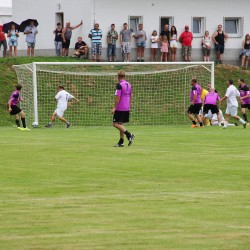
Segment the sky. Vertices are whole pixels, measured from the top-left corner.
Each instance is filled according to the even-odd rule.
[[[0,0],[0,7],[12,7],[12,0]]]

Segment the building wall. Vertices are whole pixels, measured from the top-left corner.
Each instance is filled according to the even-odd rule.
[[[106,35],[110,27],[110,23],[115,23],[117,31],[121,31],[123,22],[129,22],[129,16],[142,16],[144,27],[149,37],[154,29],[159,30],[159,21],[161,16],[169,16],[174,17],[174,24],[177,28],[179,36],[186,24],[191,27],[192,21],[192,17],[205,17],[206,21],[205,29],[209,31],[211,35],[215,31],[218,24],[223,24],[223,17],[244,17],[243,33],[241,37],[230,38],[226,44],[225,59],[229,60],[233,60],[238,57],[242,42],[246,33],[250,33],[249,0],[241,0],[240,3],[234,0],[225,0],[211,1],[208,3],[204,0],[192,0],[188,1],[182,0],[146,0],[142,1],[128,0],[125,1],[117,0],[56,0],[45,1],[41,0],[13,0],[13,20],[20,22],[28,18],[35,18],[39,21],[36,50],[41,54],[48,53],[53,53],[54,44],[53,41],[54,36],[52,32],[55,27],[55,13],[59,12],[63,12],[65,21],[69,20],[72,25],[77,25],[82,18],[84,23],[82,27],[73,31],[71,46],[73,48],[78,36],[81,35],[86,42],[90,45],[90,40],[87,36],[89,31],[93,26],[94,22],[98,22],[103,32],[103,44],[104,50],[103,57],[106,58]],[[202,60],[201,49],[201,36],[193,39],[193,60]],[[25,38],[22,34],[19,39],[19,50],[26,49]],[[150,48],[150,43],[148,39],[146,47]],[[180,48],[177,55],[181,60]],[[145,55],[149,56],[150,53],[148,48]],[[133,59],[136,56],[133,51]],[[135,47],[134,43],[131,47]],[[60,4],[60,9],[57,5]]]
[[[5,7],[0,7],[0,25],[1,25],[5,23],[10,22],[12,18],[12,12],[11,8]]]

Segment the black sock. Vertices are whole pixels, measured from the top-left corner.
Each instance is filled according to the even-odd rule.
[[[118,143],[119,144],[123,144],[124,143],[124,139],[122,138],[121,137]]]
[[[25,118],[21,118],[22,124],[24,129],[25,127],[26,129],[26,125]]]
[[[246,122],[248,122],[247,115],[245,114],[243,114],[243,117]]]
[[[17,120],[15,121],[18,128],[19,126],[20,128],[20,120],[19,119],[15,119]]]
[[[200,124],[199,122],[200,126],[204,126],[203,125],[202,121]]]
[[[126,135],[126,136],[128,140],[131,136],[131,135],[127,130],[123,133]]]
[[[192,121],[193,125],[196,125],[196,121],[194,121],[196,120]]]

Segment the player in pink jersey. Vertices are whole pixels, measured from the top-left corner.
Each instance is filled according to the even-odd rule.
[[[133,140],[135,136],[126,129],[123,124],[127,122],[129,122],[130,111],[130,107],[132,94],[132,89],[130,83],[125,80],[125,71],[121,70],[118,73],[118,81],[119,81],[116,87],[115,95],[115,99],[114,106],[112,110],[113,118],[113,126],[118,129],[120,134],[120,138],[119,142],[114,146],[117,147],[123,147],[124,145],[124,133],[129,141],[128,146],[130,146],[131,145]]]
[[[221,126],[221,115],[218,108],[217,103],[218,102],[220,101],[220,96],[219,98],[218,92],[217,94],[213,88],[210,88],[209,91],[209,93],[205,96],[204,101],[203,113],[202,120],[204,120],[205,113],[207,115],[209,111],[210,110],[212,114],[217,114],[219,126]]]
[[[197,127],[196,122],[195,118],[196,118],[197,119],[199,123],[201,128],[204,128],[201,116],[199,114],[200,111],[202,106],[201,95],[202,89],[198,83],[196,78],[192,78],[192,79],[191,83],[192,87],[190,94],[190,100],[191,104],[187,111],[189,119],[193,122],[192,127],[193,128]]]
[[[18,129],[23,130],[30,130],[26,127],[25,114],[20,108],[18,105],[20,101],[24,101],[23,100],[20,94],[22,87],[22,85],[18,84],[16,86],[16,90],[12,93],[8,102],[8,110],[10,114],[11,115],[15,115],[15,119]],[[23,128],[20,127],[20,116],[22,122]]]
[[[244,79],[239,79],[238,82],[239,88],[238,88],[240,93],[241,103],[241,112],[245,121],[248,122],[247,114],[246,113],[246,109],[250,110],[250,90],[247,84],[245,84]]]

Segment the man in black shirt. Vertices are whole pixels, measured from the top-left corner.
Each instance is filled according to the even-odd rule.
[[[88,53],[88,47],[86,43],[82,40],[82,37],[78,37],[78,40],[76,44],[75,45],[75,50],[74,55],[78,57],[79,58],[83,55],[86,60]]]

